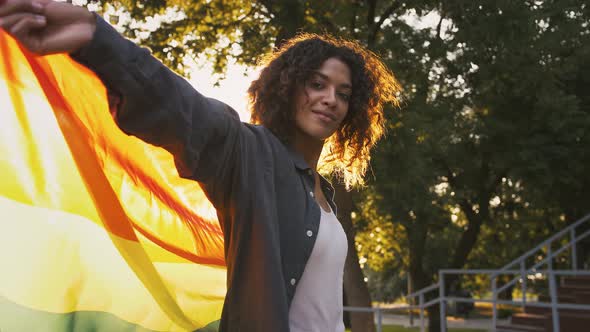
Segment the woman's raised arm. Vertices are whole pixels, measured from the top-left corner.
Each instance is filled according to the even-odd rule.
[[[231,174],[240,168],[241,143],[249,137],[236,112],[224,103],[202,96],[183,78],[174,73],[151,55],[149,51],[122,37],[117,31],[101,18],[83,8],[64,3],[45,0],[36,3],[30,0],[5,0],[0,6],[0,25],[32,51],[41,54],[68,52],[72,58],[95,72],[109,89],[122,97],[116,115],[116,121],[123,131],[152,144],[165,148],[173,154],[180,175],[205,183],[212,199],[228,197],[223,188],[230,188],[232,184],[224,182],[237,178]]]

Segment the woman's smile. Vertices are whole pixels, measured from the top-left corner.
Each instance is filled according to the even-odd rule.
[[[331,123],[335,121],[336,120],[334,115],[327,111],[318,111],[312,110],[312,114],[313,113],[322,121],[327,123]]]
[[[295,108],[296,106],[295,118],[297,133],[296,139],[302,139],[306,140],[310,138],[315,142],[323,142],[338,130],[341,124],[348,112],[350,95],[352,91],[350,68],[344,62],[337,58],[329,58],[322,64],[318,70],[313,73],[299,90],[295,99]]]

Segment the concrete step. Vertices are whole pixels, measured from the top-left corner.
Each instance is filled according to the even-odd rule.
[[[547,332],[544,328],[540,327],[523,325],[509,324],[498,324],[496,327],[496,331],[499,332]]]
[[[557,293],[558,303],[575,303],[576,298],[574,295],[570,294],[565,294]],[[552,303],[551,302],[551,297],[548,295],[539,295],[538,298],[538,302]]]
[[[575,299],[576,303],[581,304],[589,304],[590,306],[590,290],[588,291],[578,291],[575,295]]]
[[[571,296],[574,302],[572,303],[585,304],[590,304],[590,287],[570,286],[561,286],[558,290],[558,294],[561,294],[565,296]]]
[[[522,313],[518,313],[513,315],[512,314],[511,323],[515,325],[529,326],[533,326],[540,327],[544,329],[549,326],[550,320],[550,316],[548,317],[547,315],[541,314]]]
[[[550,317],[552,313],[552,309],[550,308],[541,307],[529,306],[525,306],[524,312],[530,314],[545,315],[549,317]],[[566,313],[579,314],[583,314],[590,315],[590,311],[586,310],[570,309],[559,309],[558,311],[560,315]]]
[[[572,292],[576,292],[580,291],[585,292],[590,292],[590,285],[580,286],[582,285],[563,285],[558,287],[558,293],[566,294],[570,294]]]
[[[584,332],[590,330],[590,311],[587,311],[583,313],[564,313],[559,315],[560,323],[560,331]]]
[[[575,286],[590,287],[590,276],[564,276],[561,280],[561,285]]]
[[[563,309],[559,311],[560,330],[564,332],[583,332],[590,331],[590,311],[585,311],[577,310],[575,311]],[[519,327],[526,326],[538,328],[543,328],[544,331],[551,332],[553,324],[551,313],[537,313],[531,314],[526,307],[527,314],[515,314],[512,318],[511,325],[516,325]]]

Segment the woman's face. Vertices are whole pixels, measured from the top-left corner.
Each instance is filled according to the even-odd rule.
[[[305,83],[304,86],[298,89],[295,96],[295,107],[296,137],[305,138],[323,142],[338,130],[348,111],[349,101],[352,91],[351,76],[349,66],[337,58],[328,58],[321,66]]]

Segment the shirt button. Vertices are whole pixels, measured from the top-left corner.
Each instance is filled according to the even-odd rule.
[[[314,197],[314,195],[313,191],[310,191],[309,193],[312,198]]]
[[[295,286],[294,285],[296,284],[296,279],[294,278],[293,277],[290,281],[291,285]]]
[[[311,230],[308,230],[306,233],[306,234],[308,237],[312,237],[313,233]]]

